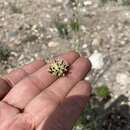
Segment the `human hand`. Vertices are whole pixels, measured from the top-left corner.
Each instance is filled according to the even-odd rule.
[[[87,81],[83,80],[86,75],[89,71],[91,67],[89,60],[79,56],[76,52],[70,52],[59,56],[69,63],[70,67],[69,73],[66,76],[58,78],[48,73],[48,69],[49,65],[43,60],[38,60],[32,63],[15,70],[8,74],[0,78],[0,99],[1,97],[0,106],[0,130],[71,130],[75,122],[79,117],[85,106],[89,98],[91,91],[90,85]]]

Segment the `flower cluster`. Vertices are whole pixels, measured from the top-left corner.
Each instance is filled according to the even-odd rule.
[[[56,76],[60,77],[65,75],[68,71],[69,69],[69,65],[68,64],[64,62],[65,61],[59,58],[55,59],[50,63],[50,66],[48,72],[49,72],[55,76]]]

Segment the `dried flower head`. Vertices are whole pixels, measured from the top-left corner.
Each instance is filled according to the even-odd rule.
[[[57,58],[55,59],[50,62],[50,66],[48,72],[49,72],[55,76],[56,76],[60,77],[65,75],[67,73],[69,69],[69,65],[68,64],[64,62],[65,61],[59,58]]]

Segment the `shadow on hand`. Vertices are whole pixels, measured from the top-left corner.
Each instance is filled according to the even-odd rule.
[[[93,118],[88,121],[86,118],[88,113],[87,112],[89,111],[83,113],[83,117],[81,117],[85,119],[80,119],[80,124],[81,122],[84,126],[85,127],[81,130],[130,130],[130,107],[126,104],[122,104],[122,102],[127,102],[128,100],[128,98],[122,95],[115,100],[109,107],[105,108],[105,103],[101,105],[101,102],[100,105],[98,107],[94,108],[91,112],[91,114]],[[72,129],[75,122],[76,122],[84,108],[85,102],[87,102],[86,97],[77,96],[73,96],[65,99],[64,102],[60,103],[58,107],[55,110],[49,117],[43,125],[41,130],[70,130]],[[88,107],[87,105],[86,110]],[[93,125],[96,124],[95,126]]]
[[[83,111],[88,99],[88,97],[84,96],[80,96],[76,95],[78,96],[73,96],[65,99],[62,103],[61,102],[52,114],[51,114],[42,127],[42,129],[40,130],[71,130],[75,122],[76,122],[80,115],[82,111]]]

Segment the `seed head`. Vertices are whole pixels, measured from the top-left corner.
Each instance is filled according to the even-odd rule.
[[[68,71],[69,69],[69,65],[68,64],[64,62],[65,61],[59,58],[57,58],[55,59],[52,61],[51,60],[50,66],[48,72],[49,72],[55,76],[56,76],[60,77],[65,75]]]

